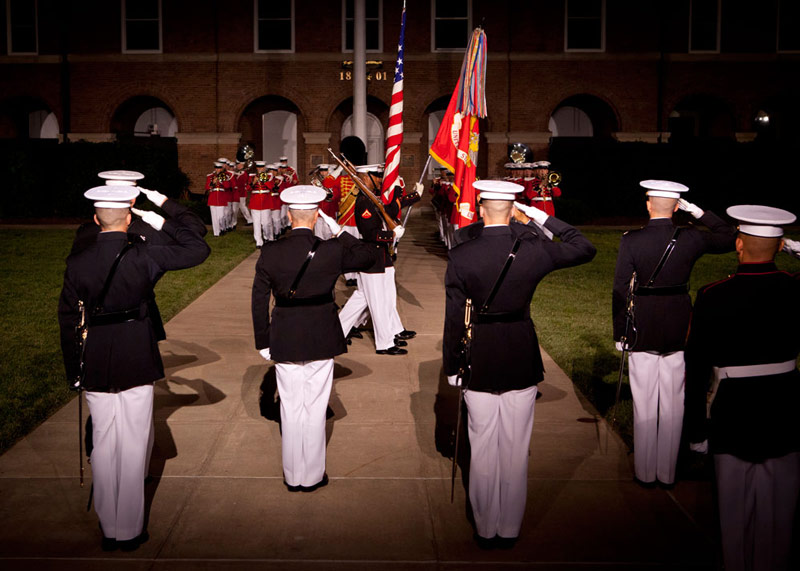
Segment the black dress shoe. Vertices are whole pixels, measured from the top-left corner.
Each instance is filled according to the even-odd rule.
[[[311,486],[302,486],[300,491],[308,493],[308,492],[312,492],[320,488],[324,487],[328,485],[329,481],[327,474],[325,473],[322,478],[319,482]]]
[[[376,350],[376,354],[383,355],[402,355],[407,354],[407,350],[397,346],[393,346],[389,348],[382,350]]]
[[[101,549],[105,552],[109,552],[114,551],[119,547],[115,538],[110,538],[106,537],[103,533],[102,526],[98,523],[102,536],[101,545]]]
[[[499,549],[512,549],[515,545],[519,537],[513,537],[509,538],[498,536],[495,537],[495,546]]]
[[[363,334],[356,328],[354,327],[353,326],[347,336],[349,338],[359,338],[359,339],[363,338]]]
[[[394,342],[396,347],[405,347],[409,344],[407,342],[400,339],[395,338]]]
[[[120,550],[127,552],[133,551],[137,549],[140,545],[144,543],[149,539],[149,533],[145,530],[138,536],[134,538],[129,540],[117,541]]]
[[[478,547],[483,550],[491,550],[495,548],[495,538],[486,538],[475,533],[473,537]]]
[[[289,485],[284,479],[284,484],[289,492],[298,492],[302,491],[303,487],[304,486],[298,485]]]
[[[657,483],[658,487],[666,491],[669,491],[674,489],[675,487],[675,483],[668,484],[657,480]]]
[[[633,480],[636,484],[645,489],[653,489],[657,486],[656,481],[646,482],[634,477]]]
[[[396,337],[394,338],[398,338],[402,340],[406,340],[411,339],[415,337],[417,333],[414,331],[408,330],[404,330],[394,336]]]

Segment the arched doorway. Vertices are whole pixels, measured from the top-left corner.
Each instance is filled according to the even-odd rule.
[[[20,97],[10,99],[0,103],[0,138],[11,139],[57,139],[59,135],[59,126],[57,117],[42,101],[31,97]]]
[[[385,152],[384,125],[388,123],[388,106],[382,100],[372,96],[367,96],[367,123],[368,139],[365,143],[367,154],[367,163],[382,163],[385,158]],[[336,140],[335,133],[339,133],[338,140],[340,144],[342,140],[353,135],[352,123],[353,103],[352,98],[348,98],[340,103],[333,112],[329,121],[329,129]]]
[[[367,164],[381,163],[385,160],[384,133],[383,127],[379,119],[371,113],[367,113],[367,140],[366,145],[367,159]],[[352,122],[353,120],[352,114],[344,120],[341,131],[341,140],[354,135]]]
[[[152,96],[141,95],[128,99],[117,108],[112,117],[110,131],[116,134],[118,138],[147,137],[174,137],[178,129],[177,121],[171,109],[161,100]]]
[[[277,162],[280,156],[287,156],[290,165],[297,167],[299,155],[298,146],[298,124],[300,117],[299,108],[291,101],[283,97],[272,95],[267,95],[256,99],[245,108],[239,121],[238,128],[241,133],[242,144],[248,144],[255,150],[255,157],[270,163]]]
[[[556,108],[549,119],[549,128],[553,138],[562,137],[609,137],[618,130],[618,123],[615,112],[606,102],[599,98],[588,94],[580,94],[564,99]]]

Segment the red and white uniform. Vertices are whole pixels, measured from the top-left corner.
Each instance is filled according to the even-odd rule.
[[[537,178],[534,178],[532,190],[532,195],[530,204],[552,216],[555,214],[553,202],[553,198],[562,196],[560,188],[555,186],[550,189],[546,183]]]
[[[263,245],[264,240],[270,241],[274,239],[275,235],[271,211],[274,201],[272,195],[274,184],[274,178],[270,175],[268,181],[261,181],[258,175],[263,173],[258,173],[250,177],[250,209],[253,222],[253,233],[256,244],[259,247]]]
[[[236,210],[241,212],[247,223],[251,223],[252,219],[247,204],[247,198],[249,187],[249,182],[250,176],[245,170],[236,171],[235,184],[236,189],[235,194],[234,210],[236,216]]]
[[[218,237],[225,228],[225,209],[227,205],[226,188],[226,178],[223,172],[219,172],[215,171],[207,175],[205,188],[207,195],[207,201],[211,214],[213,234]]]

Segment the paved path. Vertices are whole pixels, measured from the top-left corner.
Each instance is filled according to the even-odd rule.
[[[449,431],[454,423],[456,395],[441,375],[440,358],[444,303],[443,278],[447,252],[434,239],[431,210],[417,208],[401,247],[397,276],[400,313],[407,328],[418,330],[406,356],[376,356],[370,335],[355,341],[347,354],[337,358],[328,429],[328,471],[330,485],[311,494],[289,494],[282,483],[279,424],[264,417],[260,394],[273,395],[274,374],[254,349],[249,312],[255,253],[167,324],[168,340],[161,345],[168,377],[155,385],[156,444],[151,467],[149,541],[134,553],[102,553],[95,513],[86,511],[88,489],[77,486],[76,399],[0,458],[0,566],[4,569],[331,569],[573,569],[712,568],[713,558],[708,485],[681,482],[675,491],[643,490],[633,484],[628,451],[552,361],[545,355],[546,377],[536,409],[529,472],[528,505],[519,543],[511,551],[487,552],[477,549],[467,517],[465,491],[459,477],[454,503],[450,503]],[[340,282],[336,298],[343,301],[350,291]]]

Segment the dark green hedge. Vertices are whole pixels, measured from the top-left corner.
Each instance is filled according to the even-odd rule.
[[[177,147],[174,139],[134,139],[105,143],[72,142],[63,144],[44,140],[0,140],[0,172],[4,178],[0,198],[0,219],[41,218],[57,217],[62,218],[89,217],[92,212],[91,203],[83,197],[83,193],[90,188],[104,183],[96,174],[101,171],[122,169],[139,171],[146,175],[140,186],[158,190],[171,197],[179,198],[188,185],[188,178],[178,167]]]

